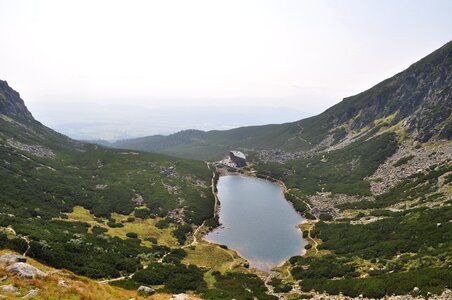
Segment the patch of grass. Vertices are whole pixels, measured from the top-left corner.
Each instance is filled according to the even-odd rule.
[[[226,271],[237,258],[234,252],[230,250],[223,249],[217,245],[202,242],[193,247],[184,248],[187,253],[187,256],[182,262],[186,264],[192,264],[210,269],[214,269],[222,272]]]
[[[409,155],[401,158],[393,164],[394,167],[398,167],[408,163],[408,162],[414,158],[414,155]]]

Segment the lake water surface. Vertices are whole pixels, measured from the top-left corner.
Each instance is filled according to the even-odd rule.
[[[239,254],[250,262],[250,266],[267,271],[283,262],[292,256],[302,254],[305,243],[300,230],[296,227],[303,219],[294,209],[290,203],[284,198],[282,188],[278,185],[266,180],[242,176],[224,176],[219,178],[218,187],[218,195],[220,202],[220,222],[223,226],[206,235],[206,240],[219,244],[226,245],[230,248],[236,250]]]

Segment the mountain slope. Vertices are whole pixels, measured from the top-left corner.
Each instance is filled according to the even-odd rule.
[[[34,119],[17,93],[2,80],[0,87],[1,110],[0,117],[0,246],[24,252],[27,246],[22,238],[9,238],[5,231],[7,227],[14,229],[18,236],[27,236],[30,242],[29,255],[53,266],[66,268],[79,274],[91,277],[114,277],[124,272],[131,272],[140,267],[139,253],[154,253],[160,251],[152,248],[149,239],[164,245],[178,246],[178,239],[182,244],[194,226],[213,216],[214,198],[210,191],[211,172],[204,163],[166,157],[161,155],[120,151],[74,141],[46,127]],[[69,220],[67,215],[77,206],[84,207],[97,218],[95,226],[84,222]],[[102,240],[99,236],[121,227],[140,229],[139,239],[125,237],[126,232]],[[159,221],[163,221],[161,229],[154,225]],[[146,227],[142,220],[151,220]]]
[[[452,135],[451,103],[452,93],[452,41],[442,47],[402,72],[357,95],[349,97],[317,116],[286,124],[244,127],[225,131],[184,131],[167,136],[154,136],[114,142],[114,147],[164,153],[182,157],[200,159],[219,159],[230,149],[236,148],[258,150],[280,148],[287,151],[309,150],[319,145],[323,147],[338,143],[355,132],[373,128],[376,133],[382,124],[375,124],[376,120],[384,121],[386,127],[397,126],[412,138],[421,142],[432,140],[450,139]]]
[[[191,291],[208,299],[276,299],[270,288],[288,290],[294,288],[286,298],[318,296],[319,292],[376,298],[394,294],[426,297],[430,293],[450,295],[452,250],[451,221],[452,145],[450,133],[451,42],[399,74],[358,95],[346,99],[318,116],[287,124],[247,127],[226,131],[186,131],[167,137],[148,137],[153,150],[170,154],[201,159],[219,158],[232,148],[245,148],[251,165],[239,171],[276,181],[285,186],[285,197],[309,220],[299,226],[309,242],[306,255],[292,258],[264,281],[229,250],[192,237],[193,232],[201,234],[219,222],[213,217],[212,172],[205,163],[155,154],[105,148],[75,141],[57,133],[34,120],[17,94],[3,81],[0,87],[0,248],[16,250],[52,267],[68,269],[77,274],[94,278],[120,278],[112,284],[132,290],[145,283],[161,291],[175,293]],[[141,139],[136,139],[136,146],[141,147]]]
[[[6,295],[11,296],[9,290],[16,288],[22,294],[27,289],[41,285],[39,297],[48,298],[96,299],[113,292],[118,297],[137,294],[98,285],[110,283],[124,289],[135,290],[141,285],[149,285],[156,289],[155,299],[168,299],[169,294],[185,292],[201,295],[207,299],[234,298],[246,294],[248,298],[271,299],[276,298],[266,294],[267,289],[262,280],[243,266],[245,261],[230,250],[196,239],[193,235],[218,225],[218,219],[214,217],[215,198],[212,192],[212,171],[204,162],[173,158],[157,154],[109,149],[72,140],[46,127],[34,119],[17,92],[2,81],[0,87],[1,110],[0,121],[0,248],[18,252],[53,268],[70,270],[76,274],[103,281],[96,282],[91,280],[85,285],[74,284],[89,290],[79,292],[54,291],[58,286],[54,276],[41,280],[21,281],[14,279],[10,273],[0,270],[2,281],[11,282],[14,287],[7,286]],[[231,264],[239,274],[222,276]],[[200,265],[192,265],[193,259]],[[73,281],[66,280],[72,287]],[[0,298],[4,295],[0,289]]]

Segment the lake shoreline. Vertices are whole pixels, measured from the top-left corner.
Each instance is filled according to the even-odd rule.
[[[282,197],[291,207],[303,220],[294,226],[302,241],[308,243],[308,241],[303,238],[303,233],[301,229],[301,225],[307,222],[304,216],[294,208],[292,203],[285,198],[285,194],[288,190],[284,182],[267,176],[260,176],[253,171],[231,170],[224,167],[219,168],[216,165],[213,173],[212,182],[212,192],[215,198],[214,215],[219,218],[221,207],[221,203],[218,194],[218,183],[221,177],[232,176],[239,176],[263,180],[278,185]],[[256,271],[268,273],[273,272],[273,269],[281,267],[289,261],[290,257],[279,262],[274,266],[267,268],[259,268],[259,262],[255,263],[256,266],[250,268],[257,270]],[[205,242],[213,245],[222,246],[226,246],[219,243],[206,239],[207,235],[223,228],[223,224],[219,223],[219,226],[212,228],[202,233],[201,239]],[[233,248],[227,247],[227,249],[234,251],[237,255],[253,266],[253,262],[247,259],[241,254],[239,250]],[[306,254],[306,250],[303,246],[298,253],[292,256],[298,255],[302,256]],[[218,180],[214,180],[216,176]]]

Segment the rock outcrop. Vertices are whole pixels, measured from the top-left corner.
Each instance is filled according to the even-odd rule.
[[[21,277],[27,278],[30,279],[37,277],[46,277],[47,275],[48,274],[31,265],[27,263],[21,262],[17,262],[10,265],[6,268],[6,271],[16,274]]]
[[[23,298],[28,298],[37,296],[39,293],[39,289],[35,288],[37,289],[34,289],[30,290],[27,294],[22,297]]]
[[[14,263],[19,262],[26,262],[26,258],[24,256],[7,253],[1,256],[0,257],[0,265],[5,265],[7,266]]]
[[[8,293],[13,293],[18,291],[18,288],[10,284],[8,285],[4,285],[0,287],[1,290]]]
[[[152,295],[156,292],[155,291],[153,288],[145,286],[141,286],[136,290],[140,293],[149,296],[147,295]]]
[[[35,120],[32,115],[25,105],[24,101],[20,98],[20,94],[16,91],[10,87],[6,81],[0,80],[0,113],[7,116],[25,123],[29,123]]]

